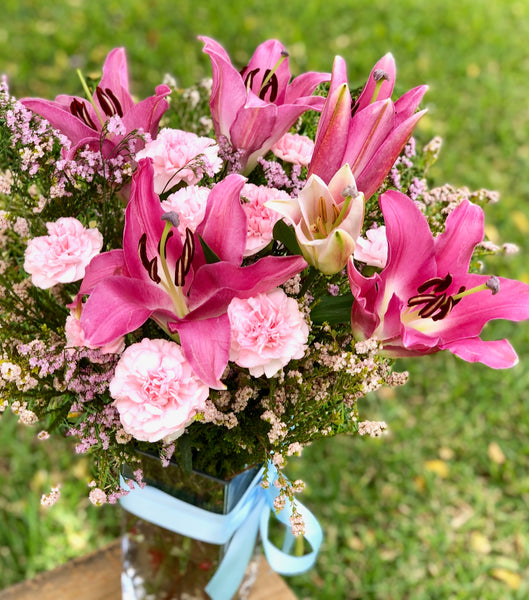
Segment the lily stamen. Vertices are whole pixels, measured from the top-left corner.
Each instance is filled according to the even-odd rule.
[[[285,50],[282,50],[281,55],[279,59],[276,63],[272,69],[267,69],[260,88],[258,95],[262,100],[270,86],[272,90],[270,94],[270,101],[273,102],[277,98],[278,88],[278,82],[277,75],[275,74],[278,68],[289,55]]]
[[[166,256],[166,245],[172,231],[171,230],[173,226],[170,220],[166,220],[165,226],[160,241],[160,251],[159,253],[163,271],[165,276],[165,282],[162,283],[172,298],[176,313],[181,319],[189,312],[182,289],[185,276],[189,270],[189,265],[186,271],[180,267],[180,271],[173,282],[168,266]],[[177,260],[177,271],[179,269]],[[180,262],[182,257],[179,258]]]
[[[435,321],[445,318],[460,301],[464,297],[477,292],[488,290],[495,294],[499,292],[499,281],[497,277],[492,276],[483,284],[470,289],[461,286],[456,294],[447,296],[445,292],[453,282],[453,278],[449,272],[444,278],[436,277],[429,279],[417,288],[418,294],[409,298],[407,305],[410,308],[424,305],[421,309],[417,311],[417,316],[421,318],[431,318]],[[424,293],[431,289],[431,293]]]
[[[98,86],[96,89],[96,95],[99,102],[104,112],[107,117],[112,117],[117,114],[119,117],[123,117],[123,111],[120,102],[110,89],[103,90]]]

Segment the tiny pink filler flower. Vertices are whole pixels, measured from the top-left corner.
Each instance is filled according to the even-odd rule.
[[[129,346],[122,355],[116,367],[115,374],[109,388],[120,417],[124,430],[135,438],[142,441],[155,442],[162,439],[176,439],[192,421],[198,412],[204,410],[209,393],[209,388],[194,373],[190,365],[184,357],[180,347],[177,343],[169,340],[144,338],[141,342]]]
[[[48,235],[34,238],[29,240],[25,253],[24,269],[31,275],[33,284],[42,289],[47,289],[59,283],[68,283],[78,281],[84,277],[86,268],[92,259],[101,251],[103,244],[103,238],[100,232],[94,228],[85,228],[80,221],[72,217],[63,217],[54,222],[50,222],[46,224]]]

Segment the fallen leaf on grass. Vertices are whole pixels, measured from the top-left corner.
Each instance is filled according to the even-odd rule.
[[[474,509],[469,504],[463,504],[458,506],[454,515],[451,521],[451,527],[454,529],[458,529],[462,527],[466,523],[474,516]]]
[[[493,225],[489,224],[485,226],[485,234],[488,239],[493,242],[496,243],[499,241],[500,237],[499,233],[497,228]]]
[[[488,456],[491,461],[497,464],[504,464],[506,461],[506,457],[501,448],[497,442],[491,442],[488,447]]]
[[[489,539],[483,534],[479,532],[475,531],[471,533],[470,544],[473,551],[477,552],[481,554],[489,554],[492,548]]]
[[[491,570],[491,576],[500,581],[504,582],[510,589],[517,590],[519,589],[522,581],[522,577],[519,573],[503,568],[495,568]]]
[[[416,476],[413,480],[416,490],[420,491],[424,491],[426,487],[426,481],[424,477],[420,476]]]
[[[444,461],[437,459],[433,460],[427,461],[424,464],[425,469],[436,474],[442,478],[447,478],[449,474],[449,469],[448,465]]]
[[[454,451],[452,448],[448,447],[441,447],[439,450],[439,456],[441,459],[446,461],[454,458]]]

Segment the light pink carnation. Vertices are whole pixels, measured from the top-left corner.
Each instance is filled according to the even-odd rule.
[[[385,226],[381,226],[370,229],[366,232],[366,239],[361,237],[357,238],[354,253],[354,258],[367,264],[368,265],[383,268],[386,266],[388,254],[388,245]]]
[[[306,136],[297,134],[286,133],[283,137],[281,137],[271,149],[273,153],[284,161],[305,166],[310,164],[314,148],[314,144],[313,140]]]
[[[205,174],[212,176],[222,168],[222,161],[218,155],[219,149],[214,139],[199,136],[193,133],[175,129],[164,128],[159,133],[156,139],[146,144],[144,148],[136,154],[136,160],[149,157],[153,160],[154,172],[154,191],[159,194],[170,189],[178,183],[183,181],[190,185],[198,183]]]
[[[153,442],[163,439],[174,439],[184,432],[185,428],[193,419],[198,412],[205,409],[205,402],[209,394],[209,388],[195,375],[177,343],[166,340],[145,338],[141,342],[129,346],[122,355],[116,367],[115,374],[109,388],[120,417],[124,430],[138,440]]]
[[[201,223],[204,218],[210,189],[209,188],[192,185],[180,189],[167,197],[161,204],[163,209],[167,212],[175,212],[178,214],[180,221],[178,229],[181,235],[185,237],[185,232],[188,227],[193,233],[197,226]]]
[[[29,240],[25,253],[24,269],[32,276],[32,282],[36,287],[47,289],[58,283],[67,283],[77,281],[83,278],[85,274],[85,269],[92,259],[101,251],[103,244],[103,238],[100,232],[94,228],[86,229],[78,219],[70,217],[62,217],[55,222],[46,224],[48,235],[34,238]]]
[[[259,186],[249,183],[244,185],[241,194],[241,198],[249,201],[243,203],[243,208],[247,216],[247,237],[246,246],[244,254],[245,257],[255,254],[267,246],[273,240],[273,228],[276,222],[283,217],[279,213],[272,209],[265,207],[264,203],[270,200],[290,200],[290,196],[286,192],[263,186]]]
[[[243,300],[236,298],[232,300],[228,308],[228,315],[231,326],[231,338],[230,359],[243,368],[248,368],[251,375],[257,377],[264,374],[270,378],[292,360],[302,358],[305,353],[309,330],[296,300],[287,296],[283,290],[276,289],[266,294],[262,294]]]

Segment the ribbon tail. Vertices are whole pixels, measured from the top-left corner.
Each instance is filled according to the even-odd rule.
[[[296,501],[296,510],[302,515],[305,525],[304,539],[313,547],[311,552],[302,556],[293,556],[284,550],[290,550],[294,536],[289,537],[290,523],[289,519],[292,513],[292,506],[287,506],[274,516],[287,527],[287,537],[283,546],[283,551],[271,542],[268,535],[270,514],[272,512],[268,507],[261,512],[260,530],[264,552],[271,568],[279,574],[290,576],[305,572],[314,566],[323,538],[323,531],[316,518],[302,503]]]
[[[212,600],[229,600],[233,598],[243,579],[246,568],[250,561],[254,550],[259,528],[260,518],[263,508],[267,508],[265,499],[263,497],[256,505],[241,527],[234,534],[228,545],[224,556],[214,575],[208,583],[205,589]]]

